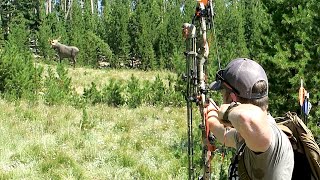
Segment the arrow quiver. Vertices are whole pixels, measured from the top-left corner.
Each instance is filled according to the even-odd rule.
[[[197,179],[207,180],[211,178],[211,160],[215,147],[213,144],[214,138],[209,131],[206,114],[204,114],[204,109],[207,105],[207,98],[206,75],[206,65],[209,53],[209,45],[207,39],[207,28],[210,29],[213,27],[213,8],[212,0],[197,0],[197,4],[196,11],[192,20],[192,23],[184,23],[182,27],[183,31],[183,35],[186,40],[186,50],[185,54],[186,58],[186,69],[185,80],[187,84],[186,98],[187,104],[188,139],[188,174],[189,180],[195,179],[195,172],[198,176]],[[194,164],[194,148],[193,125],[193,108],[194,104],[199,108],[201,119],[199,127],[201,131],[202,141],[202,172],[196,172]]]

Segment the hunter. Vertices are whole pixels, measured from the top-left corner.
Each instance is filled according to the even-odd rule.
[[[216,80],[210,84],[210,88],[214,90],[221,90],[224,103],[218,108],[213,101],[209,103],[207,112],[209,128],[219,142],[223,143],[226,146],[236,148],[236,153],[229,168],[229,179],[233,179],[286,180],[291,180],[294,164],[294,156],[292,146],[286,135],[278,128],[274,119],[268,112],[268,81],[267,76],[264,70],[259,64],[252,60],[244,58],[239,58],[231,61],[226,68],[219,71],[216,75]]]

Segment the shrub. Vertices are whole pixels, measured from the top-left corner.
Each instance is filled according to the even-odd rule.
[[[101,93],[97,88],[95,83],[93,82],[91,82],[91,87],[87,89],[85,87],[84,91],[83,96],[87,103],[88,102],[92,104],[95,104],[103,102],[102,101],[102,97]]]
[[[127,88],[127,94],[128,96],[127,101],[127,105],[131,108],[135,108],[141,105],[142,103],[143,97],[143,93],[138,79],[132,75],[129,82],[128,81]]]
[[[177,83],[178,81],[173,77],[169,75],[167,78],[168,82],[168,87],[166,87],[165,92],[164,100],[164,105],[169,106],[167,105],[175,106],[179,106],[184,105],[185,101],[184,96],[180,91],[176,91]]]
[[[114,79],[111,79],[108,85],[105,86],[102,90],[102,95],[103,99],[102,101],[108,104],[108,105],[117,107],[122,105],[126,102],[125,101],[123,97],[122,94],[124,90],[123,86],[121,86],[121,82]]]
[[[23,97],[30,99],[35,99],[37,93],[40,88],[41,76],[43,69],[41,68],[36,68],[33,63],[31,54],[26,51],[20,51],[17,46],[8,42],[5,47],[4,52],[0,56],[1,61],[0,62],[0,92],[4,94],[4,96],[10,99],[19,99]]]
[[[165,98],[164,99],[165,95],[165,92],[166,88],[164,84],[159,75],[157,75],[155,81],[152,83],[151,88],[151,92],[152,96],[151,103],[154,105],[159,105],[163,104],[163,102]]]
[[[143,97],[143,102],[144,104],[148,104],[153,105],[153,94],[154,92],[152,90],[152,82],[145,80],[144,82],[143,80],[142,86],[142,90],[141,90]]]
[[[110,63],[111,60],[112,62],[112,57],[113,55],[108,44],[104,42],[101,38],[92,32],[88,31],[84,34],[83,39],[79,45],[80,50],[79,57],[79,63],[89,66],[96,67],[98,66],[98,60],[103,56],[104,61],[106,61]]]
[[[50,67],[48,70],[48,76],[45,80],[44,85],[46,91],[44,96],[45,98],[45,102],[50,105],[61,103],[66,101],[70,97],[71,93],[71,78],[67,77],[67,75],[68,71],[64,68],[63,64],[59,64],[57,65],[56,74]]]

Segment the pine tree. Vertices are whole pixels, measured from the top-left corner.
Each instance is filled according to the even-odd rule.
[[[264,66],[272,73],[269,73],[271,98],[272,97],[277,100],[271,100],[271,107],[275,112],[282,113],[289,110],[299,112],[300,107],[298,106],[297,99],[297,93],[300,86],[300,78],[304,79],[305,81],[312,90],[311,94],[318,93],[318,88],[314,84],[319,83],[319,79],[315,78],[317,75],[317,68],[319,55],[315,53],[316,51],[315,41],[320,40],[315,33],[320,31],[316,21],[318,19],[319,5],[317,5],[316,1],[304,1],[300,0],[290,1],[267,1],[263,0],[264,5],[271,16],[272,20],[270,24],[270,33],[267,34],[269,41],[264,47],[266,53],[265,57]]]
[[[115,55],[123,60],[127,60],[129,58],[129,54],[130,48],[129,39],[128,26],[131,13],[130,10],[130,2],[125,0],[121,1],[115,1],[111,2],[111,9],[112,9],[108,25],[110,31],[108,44],[109,44],[112,50]]]
[[[142,0],[137,2],[133,17],[132,23],[130,26],[133,36],[134,34],[133,40],[132,49],[134,53],[142,62],[142,68],[146,70],[149,69],[153,69],[155,65],[155,55],[153,47],[153,41],[156,37],[155,33],[156,32],[151,29],[158,23],[155,19],[149,18],[154,16],[152,14],[153,6],[152,8],[153,4],[154,1]],[[150,11],[151,8],[151,13]]]

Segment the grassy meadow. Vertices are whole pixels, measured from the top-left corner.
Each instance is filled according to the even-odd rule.
[[[103,104],[89,105],[79,108],[64,104],[48,106],[41,99],[36,103],[30,103],[22,101],[9,102],[0,98],[0,113],[1,117],[0,126],[0,179],[126,179],[188,179],[187,150],[187,134],[186,107],[167,107],[143,106],[136,108],[129,108],[125,106],[117,107],[109,107]],[[111,78],[127,80],[132,74],[140,79],[154,79],[156,75],[165,76],[170,72],[146,72],[134,70],[119,70],[101,69],[103,70],[80,68],[70,69],[68,74],[72,79],[72,85],[77,92],[81,94],[84,88],[94,82],[99,86],[107,82]],[[221,156],[215,156],[213,169],[216,179],[220,170]],[[195,162],[200,164],[200,147],[196,146]],[[195,138],[201,138],[196,133]]]

